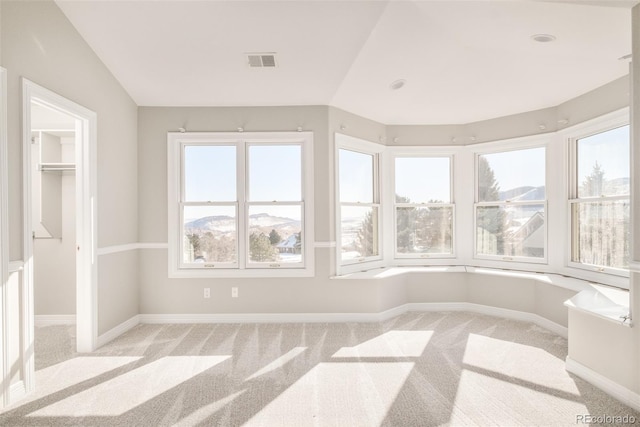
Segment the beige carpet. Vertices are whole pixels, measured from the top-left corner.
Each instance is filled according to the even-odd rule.
[[[634,416],[640,425],[639,414],[564,370],[567,341],[532,324],[467,313],[441,313],[408,313],[380,324],[252,324],[140,325],[92,354],[77,355],[72,351],[73,329],[68,327],[47,327],[36,329],[37,390],[24,402],[6,409],[0,416],[1,426],[56,426],[60,425],[105,426],[428,426],[446,425],[505,426],[575,426],[580,415]]]

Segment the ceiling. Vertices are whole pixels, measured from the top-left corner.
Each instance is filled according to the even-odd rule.
[[[283,1],[261,0],[160,1],[79,1],[57,0],[57,4],[139,106],[238,106],[331,105],[385,124],[462,124],[554,106],[627,74],[629,61],[620,58],[631,53],[631,7],[639,1],[569,1],[516,0],[436,1],[419,0]],[[245,54],[254,52],[276,52],[277,68],[250,68]],[[557,40],[541,44],[530,37],[536,34],[552,34]],[[392,90],[390,84],[399,79],[407,80],[403,88]]]

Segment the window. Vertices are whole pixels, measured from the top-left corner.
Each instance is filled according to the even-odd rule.
[[[373,261],[381,259],[380,206],[379,183],[379,154],[366,149],[374,144],[341,135],[336,135],[336,141],[346,141],[355,140],[361,143],[351,145],[347,143],[339,144],[337,153],[338,167],[338,193],[339,203],[338,222],[340,248],[339,253],[339,265],[352,264]]]
[[[546,232],[545,147],[537,147],[525,149],[476,155],[476,178],[475,235],[476,257],[514,261],[543,262],[546,256]]]
[[[394,159],[395,195],[395,258],[415,258],[448,257],[453,256],[453,237],[454,207],[452,203],[451,168],[451,157],[399,156]]]
[[[297,132],[293,133],[245,133],[241,134],[197,133],[169,134],[169,227],[170,277],[247,276],[299,276],[312,274],[313,255],[311,149],[312,133]]]
[[[573,173],[570,198],[571,226],[571,264],[575,266],[602,271],[614,272],[621,269],[627,269],[629,264],[630,222],[630,163],[629,126],[622,126],[602,132],[574,139],[572,148],[573,156]]]

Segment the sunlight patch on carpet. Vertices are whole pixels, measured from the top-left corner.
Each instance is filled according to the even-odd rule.
[[[336,352],[332,357],[419,357],[424,351],[434,331],[392,330],[375,337],[353,347],[343,347]]]
[[[293,359],[305,351],[308,347],[295,347],[285,354],[281,356],[264,367],[249,377],[248,376],[247,380],[251,380],[273,371],[280,368]]]
[[[380,425],[384,419],[413,368],[414,363],[405,362],[395,363],[356,363],[320,363],[312,369],[267,405],[247,422],[246,426],[289,425],[302,426],[318,424],[319,420],[331,420],[333,425],[353,426],[358,425]]]
[[[38,386],[37,390],[38,394],[51,394],[99,376],[113,370],[137,361],[142,357],[76,357],[36,371],[36,381]]]
[[[469,334],[463,360],[464,364],[532,383],[542,385],[579,396],[579,391],[575,383],[565,369],[565,361],[537,347],[475,334]]]
[[[120,415],[150,401],[161,394],[230,358],[232,356],[168,356],[157,360],[92,387],[34,412],[29,415],[35,417],[54,416],[115,416]]]

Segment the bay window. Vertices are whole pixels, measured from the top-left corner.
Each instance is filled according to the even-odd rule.
[[[493,259],[507,261],[544,262],[546,257],[546,232],[545,147],[534,147],[524,149],[478,154],[476,158],[475,246],[476,258]]]
[[[630,224],[630,163],[629,126],[625,125],[572,139],[572,170],[570,194],[571,236],[571,266],[598,271],[615,273],[628,268],[629,264]]]
[[[437,157],[416,155],[394,157],[394,182],[395,258],[419,258],[452,257],[454,253],[453,244],[454,206],[452,202],[451,168],[452,158],[448,156]]]

